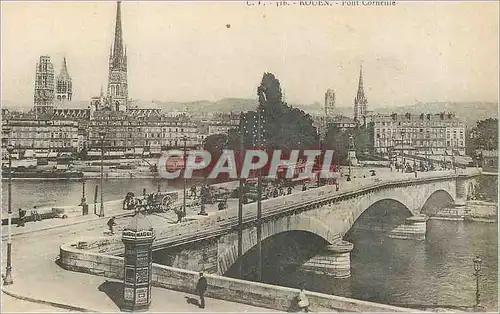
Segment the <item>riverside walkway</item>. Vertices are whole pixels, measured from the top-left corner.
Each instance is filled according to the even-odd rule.
[[[60,244],[85,237],[99,237],[103,235],[105,223],[108,218],[94,218],[85,220],[88,216],[73,218],[57,221],[64,221],[67,225],[59,225],[55,228],[51,228],[29,231],[13,236],[13,249],[12,256],[14,284],[2,287],[4,293],[15,298],[8,298],[6,302],[2,303],[2,312],[20,311],[24,308],[28,308],[32,311],[47,311],[48,306],[54,306],[75,311],[110,312],[120,311],[116,302],[120,292],[116,287],[121,285],[116,281],[111,281],[101,277],[65,271],[56,264]],[[153,302],[149,311],[164,312],[196,312],[202,310],[192,303],[196,296],[185,293],[177,292],[159,288],[153,288],[152,294]],[[272,310],[260,308],[224,301],[207,299],[206,311],[217,312],[272,312]],[[117,217],[118,229],[122,229],[129,222],[127,217]],[[2,242],[2,252],[6,252],[6,241]],[[5,254],[2,254],[3,264],[5,265]],[[34,304],[19,303],[24,300]],[[160,223],[160,219],[154,219],[155,222]],[[21,308],[16,308],[20,304]]]

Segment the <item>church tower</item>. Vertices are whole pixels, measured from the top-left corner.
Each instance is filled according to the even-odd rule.
[[[64,56],[62,66],[59,76],[57,77],[56,88],[56,97],[58,101],[71,101],[72,97],[72,80],[68,72],[67,67],[66,59]]]
[[[362,66],[360,66],[360,70],[358,88],[357,94],[354,100],[354,120],[356,120],[359,124],[359,122],[363,122],[364,124],[364,119],[366,118],[367,108],[367,100],[365,96],[363,84],[363,73]]]
[[[109,59],[109,70],[107,92],[107,101],[110,109],[116,111],[125,111],[128,107],[127,61],[126,48],[124,49],[122,34],[121,13],[121,1],[117,1],[116,22],[115,28],[114,43],[111,49]]]
[[[54,67],[50,59],[50,56],[40,56],[39,61],[36,66],[35,82],[34,95],[34,112],[37,114],[48,112],[52,110],[54,106],[54,84],[55,80],[54,73]]]
[[[325,112],[326,117],[329,117],[330,118],[334,116],[335,112],[335,91],[332,89],[327,89],[326,93],[325,94],[325,102],[324,106]]]

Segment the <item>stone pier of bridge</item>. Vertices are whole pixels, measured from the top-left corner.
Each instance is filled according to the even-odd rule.
[[[317,273],[330,275],[335,278],[347,278],[351,276],[350,265],[350,254],[354,246],[352,243],[342,240],[326,246],[320,253],[302,265],[301,269],[305,271],[311,271]]]
[[[426,239],[426,235],[427,230],[426,224],[429,217],[423,214],[418,215],[406,218],[405,223],[398,226],[390,231],[389,230],[388,237],[398,239],[417,240],[421,241]]]

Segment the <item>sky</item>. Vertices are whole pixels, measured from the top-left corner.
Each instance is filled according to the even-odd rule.
[[[123,33],[128,55],[129,98],[142,100],[175,101],[216,100],[224,98],[257,98],[256,91],[264,72],[272,72],[280,80],[287,102],[300,104],[323,103],[326,89],[331,88],[336,91],[337,105],[351,106],[356,93],[360,65],[363,64],[365,93],[372,108],[438,101],[498,101],[498,2],[397,2],[395,6],[370,6],[344,6],[341,1],[331,2],[331,6],[304,6],[297,1],[286,7],[278,7],[274,4],[249,5],[245,2],[166,2],[122,1]],[[73,99],[85,101],[98,94],[102,85],[106,88],[109,50],[113,40],[116,9],[116,1],[38,2],[1,1],[1,92],[3,101],[32,105],[35,68],[40,55],[50,55],[58,75],[64,55],[67,59],[68,69],[73,81]]]

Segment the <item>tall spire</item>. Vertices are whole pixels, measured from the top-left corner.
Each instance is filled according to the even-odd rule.
[[[362,66],[361,64],[360,69],[360,70],[357,95],[354,100],[354,119],[359,122],[363,119],[363,125],[365,120],[367,112],[367,103],[368,103],[364,92],[363,81],[363,71]]]
[[[62,79],[71,80],[69,73],[67,69],[67,65],[65,55],[63,58],[62,67],[59,75],[59,79]]]
[[[358,89],[356,98],[355,102],[357,103],[366,104],[367,102],[364,92],[363,81],[363,73],[362,64],[360,67],[359,81],[358,85]]]
[[[117,5],[116,18],[115,33],[113,51],[113,65],[115,66],[119,65],[122,59],[123,53],[123,43],[122,34],[121,13],[121,0],[117,0]]]

